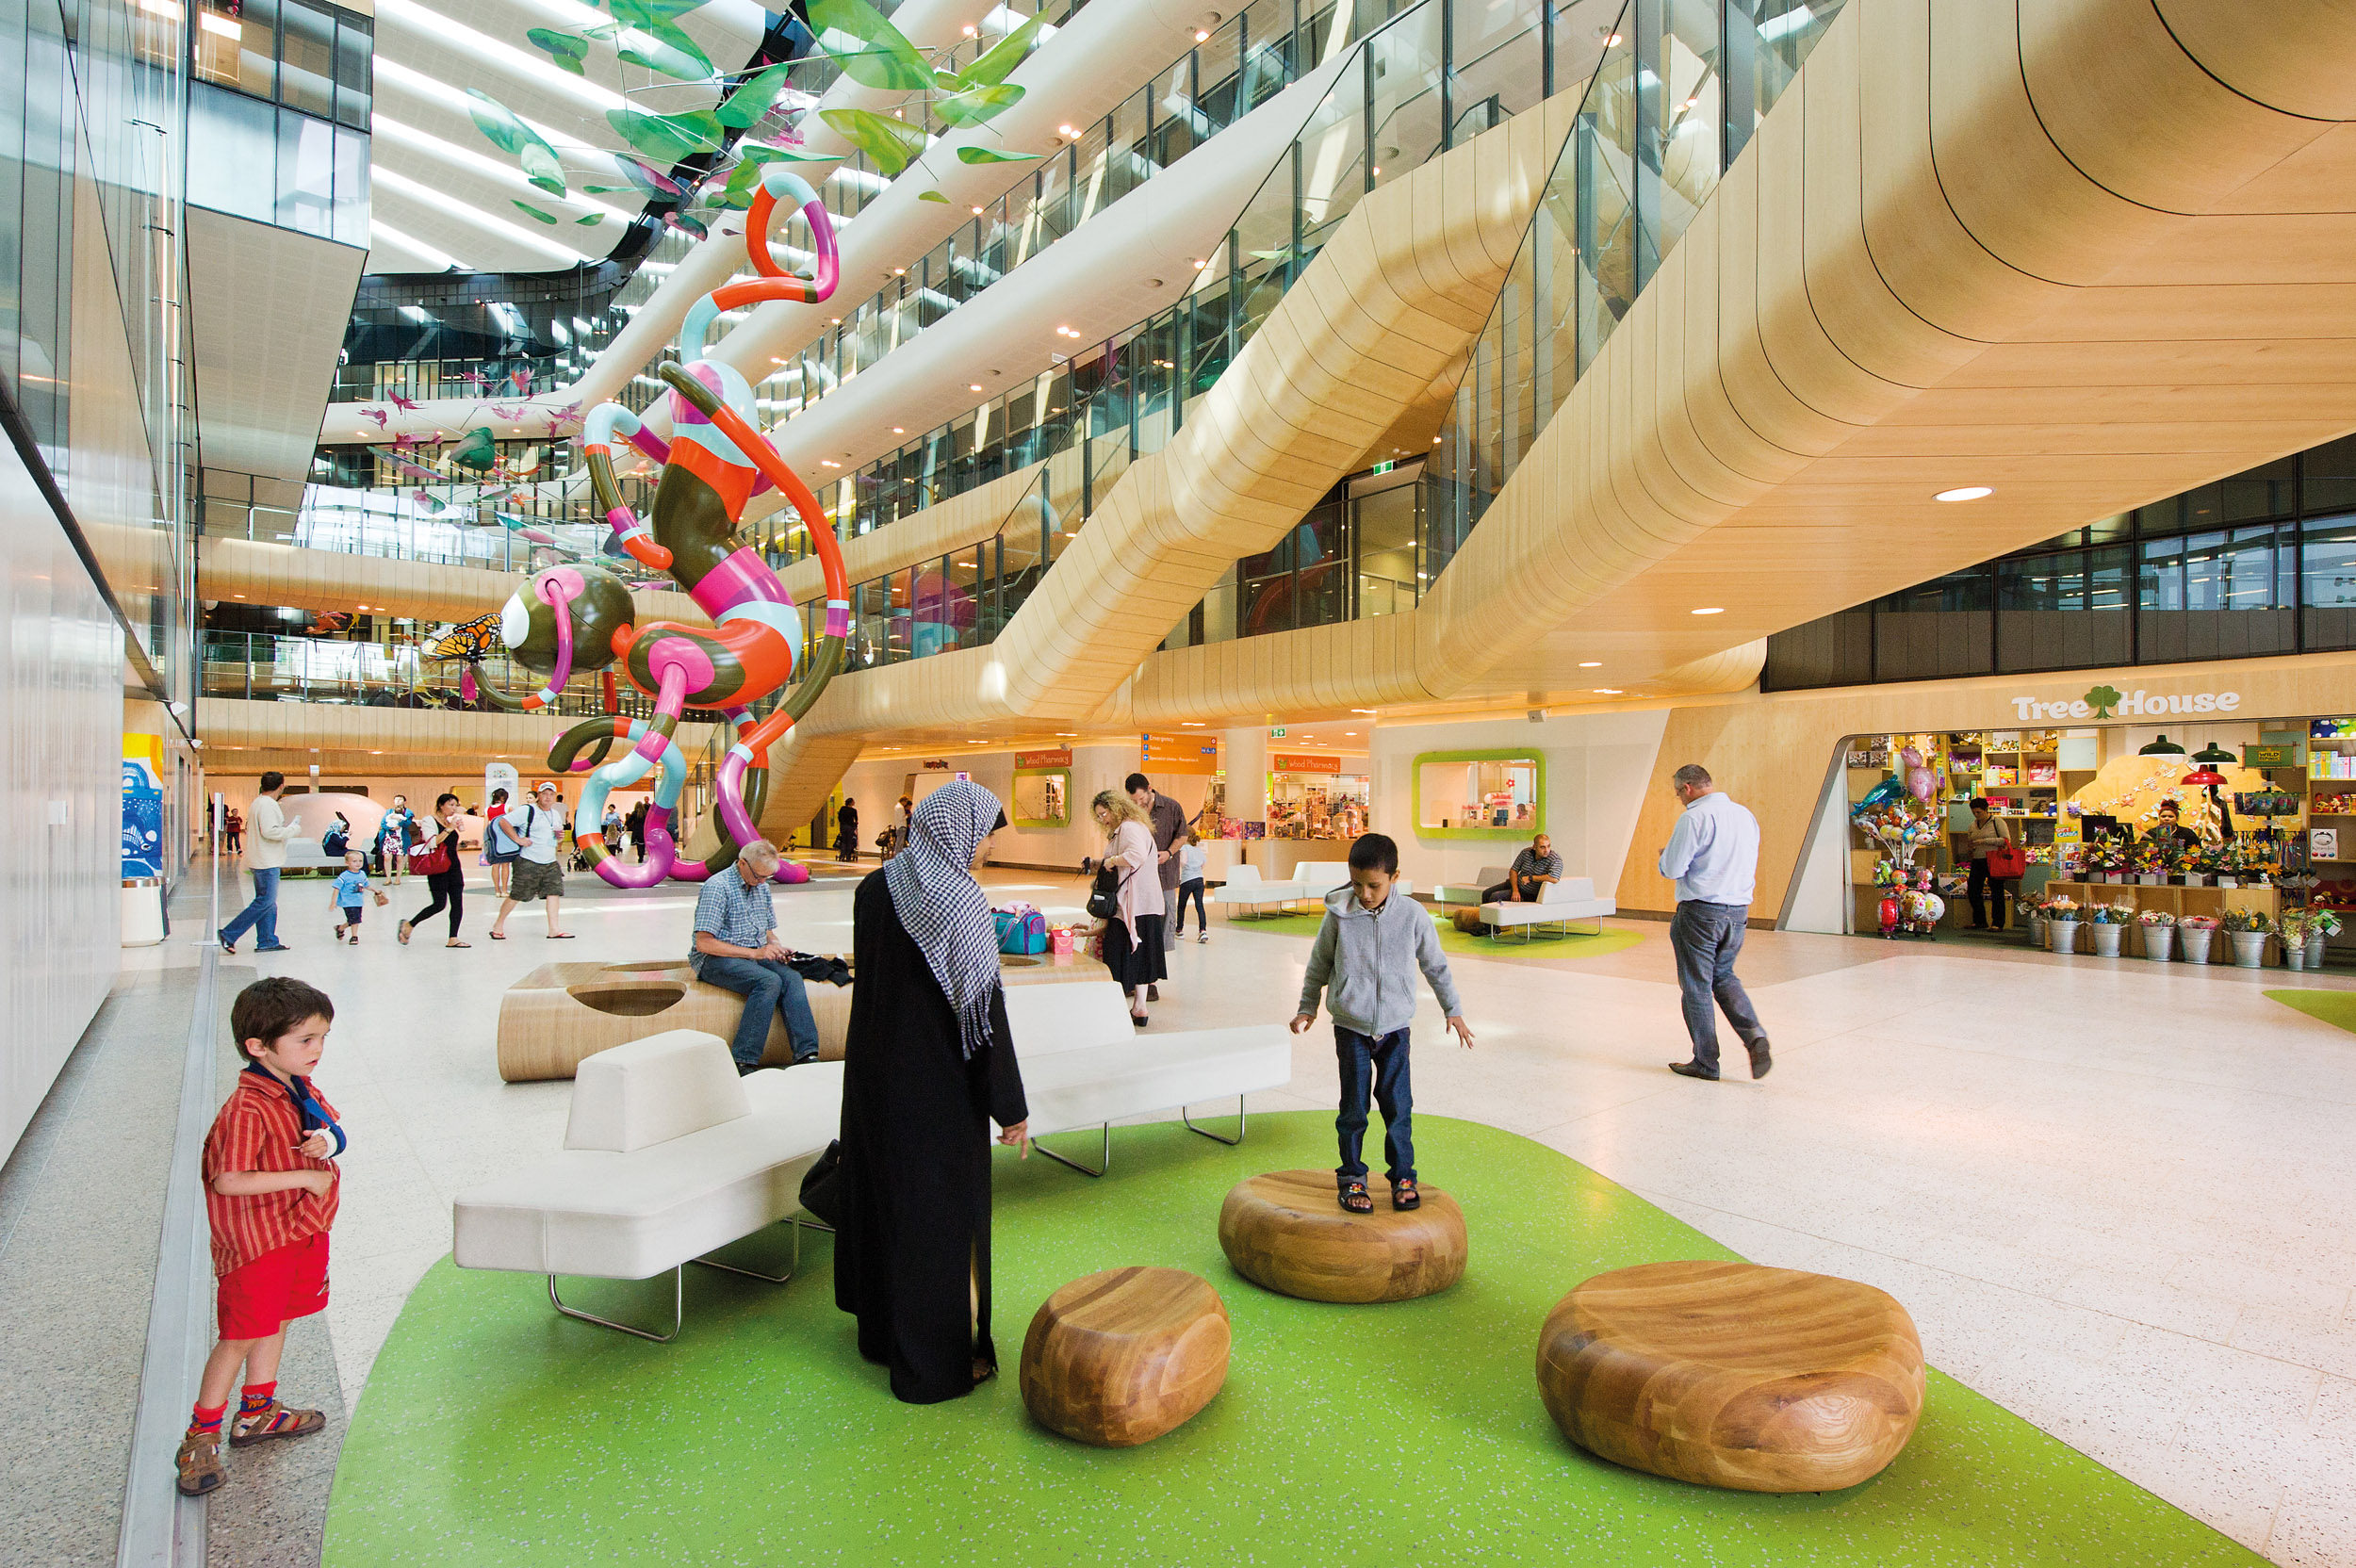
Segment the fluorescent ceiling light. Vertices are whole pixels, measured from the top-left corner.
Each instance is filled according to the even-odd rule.
[[[638,215],[576,193],[558,199],[532,185],[517,165],[427,133],[379,111],[372,116],[372,133],[383,140],[412,148],[440,161],[481,175],[521,193],[524,200],[553,205],[564,204],[594,211],[627,224]]]
[[[557,90],[577,99],[602,115],[606,110],[632,106],[620,94],[564,70],[535,50],[519,49],[466,25],[414,0],[379,0],[377,17],[408,26],[424,36],[437,51],[450,51],[467,56],[505,74],[526,78],[537,86]]]
[[[423,258],[439,270],[462,270],[462,264],[446,253],[383,221],[372,215],[369,222],[372,237],[404,249]],[[385,172],[381,166],[372,172],[377,179],[382,179]]]
[[[555,258],[569,266],[598,259],[484,213],[471,205],[452,201],[448,192],[430,188],[380,163],[371,170],[374,188],[409,197],[435,212],[453,217],[485,232]]]
[[[1944,490],[1935,494],[1934,499],[1942,502],[1959,502],[1978,499],[1992,495],[1992,487],[1982,485],[1970,485]]]

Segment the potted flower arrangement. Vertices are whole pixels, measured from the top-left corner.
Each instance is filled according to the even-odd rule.
[[[2257,968],[2263,965],[2266,942],[2270,933],[2271,923],[2264,911],[2256,908],[2233,908],[2226,912],[2219,925],[2232,939],[2234,966],[2245,968]]]
[[[2308,915],[2294,909],[2283,912],[2275,927],[2282,942],[2286,967],[2293,971],[2302,971],[2306,968],[2307,934]]]
[[[2117,882],[2127,873],[2127,841],[2115,833],[2106,833],[2086,846],[2086,880],[2090,882]]]
[[[2075,953],[2080,909],[2076,902],[2065,896],[2056,896],[2047,901],[2046,913],[2051,950],[2057,953],[2071,954]]]
[[[2148,960],[2165,962],[2170,959],[2174,944],[2176,918],[2171,912],[2164,909],[2145,909],[2138,914],[2143,956]]]
[[[2208,964],[2213,938],[2219,923],[2215,917],[2201,915],[2184,915],[2178,920],[2177,926],[2184,962]]]
[[[2262,887],[2267,885],[2268,877],[2264,850],[2253,841],[2237,837],[2225,846],[2227,864],[2237,884],[2246,887]]]
[[[2327,939],[2339,933],[2342,928],[2338,915],[2329,908],[2314,907],[2308,910],[2305,921],[2306,968],[2311,971],[2319,971],[2324,965]]]
[[[2084,912],[2094,954],[2099,956],[2119,957],[2125,926],[2135,918],[2132,906],[2098,904],[2088,906]]]
[[[2191,853],[2186,878],[2187,885],[2201,887],[2215,885],[2217,877],[2225,870],[2226,853],[2223,844],[2204,842]]]
[[[2171,882],[2180,874],[2183,861],[2183,846],[2178,842],[2153,835],[2148,835],[2135,843],[2132,852],[2136,882],[2141,885],[2159,886]]]

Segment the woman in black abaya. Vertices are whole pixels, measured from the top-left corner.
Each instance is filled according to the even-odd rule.
[[[903,1401],[924,1404],[964,1396],[997,1370],[990,1331],[990,1123],[1002,1127],[998,1142],[1027,1151],[1027,1110],[1006,1017],[994,921],[970,868],[986,837],[1006,820],[997,799],[980,787],[958,780],[935,791],[913,814],[908,844],[858,887],[854,909],[855,988],[847,1035],[842,1126],[843,1214],[834,1246],[837,1305],[858,1317],[860,1354],[891,1368],[891,1389]]]

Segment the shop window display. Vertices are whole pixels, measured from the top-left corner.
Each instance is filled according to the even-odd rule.
[[[1413,776],[1416,832],[1425,838],[1524,840],[1545,829],[1544,760],[1523,753],[1506,750],[1427,753],[1415,759]]]
[[[1273,758],[1268,800],[1267,837],[1292,840],[1353,840],[1371,828],[1369,776],[1338,772],[1347,760],[1279,756]]]

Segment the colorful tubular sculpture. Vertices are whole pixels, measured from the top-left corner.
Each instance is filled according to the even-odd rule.
[[[539,570],[500,612],[499,639],[515,661],[548,678],[530,697],[493,699],[525,711],[553,705],[573,673],[614,665],[656,704],[652,719],[605,715],[571,727],[550,747],[550,768],[587,774],[577,816],[578,841],[595,870],[614,886],[648,887],[668,877],[697,882],[728,866],[754,838],[767,781],[767,751],[814,702],[841,665],[848,629],[848,584],[834,531],[815,498],[752,424],[753,390],[736,369],[704,359],[707,335],[720,312],[764,301],[821,302],[832,294],[840,272],[836,241],[827,212],[805,182],[774,164],[767,169],[746,221],[746,247],[758,276],[726,285],[695,304],[680,330],[679,365],[662,364],[674,435],[668,444],[645,430],[633,412],[610,402],[589,413],[582,441],[594,493],[622,549],[644,566],[668,574],[713,619],[712,629],[659,621],[637,628],[629,591],[614,575],[583,563]],[[798,511],[822,563],[826,595],[826,633],[790,694],[763,718],[752,710],[793,679],[802,641],[801,617],[759,549],[734,542],[745,503],[774,485]],[[704,861],[683,862],[671,828],[687,772],[674,731],[689,706],[726,711],[738,734],[714,781],[721,848]],[[611,791],[634,785],[658,769],[643,865],[624,866],[595,829]],[[781,196],[802,210],[815,237],[815,276],[790,275],[774,258],[767,237]],[[642,519],[622,500],[612,460],[617,438],[663,465],[649,516]],[[805,880],[802,867],[785,864],[778,880]],[[602,761],[616,743],[628,748],[617,760]]]

